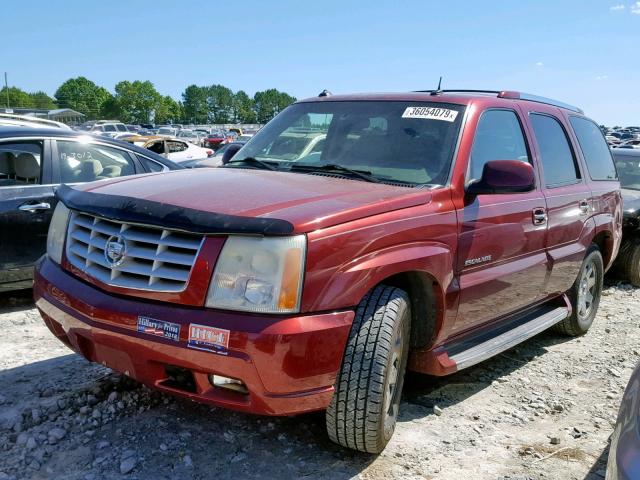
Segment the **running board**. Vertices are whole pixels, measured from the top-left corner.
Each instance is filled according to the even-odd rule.
[[[538,334],[565,319],[570,315],[570,308],[566,307],[558,307],[543,314],[531,320],[490,339],[450,356],[450,360],[454,362],[458,371],[477,364],[511,348],[516,345]]]

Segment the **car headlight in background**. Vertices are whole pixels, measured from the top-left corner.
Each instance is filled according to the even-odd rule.
[[[49,227],[47,239],[47,255],[54,261],[59,264],[61,263],[64,243],[66,234],[70,211],[62,202],[58,202],[53,214]]]
[[[290,313],[299,311],[306,251],[306,236],[301,235],[289,237],[254,237],[230,236],[226,241],[216,265],[206,302],[206,307],[266,313]]]

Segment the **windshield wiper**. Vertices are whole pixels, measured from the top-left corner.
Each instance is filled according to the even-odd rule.
[[[226,164],[225,167],[229,167],[233,164],[240,163],[246,163],[252,166],[260,168],[274,171],[278,169],[277,167],[271,164],[257,159],[253,157],[248,157],[238,160],[233,160]]]
[[[314,172],[312,171],[334,172],[345,175],[351,175],[372,183],[380,183],[379,179],[375,177],[368,171],[351,169],[337,164],[311,165],[295,164],[291,166],[290,170],[294,171],[296,170]]]

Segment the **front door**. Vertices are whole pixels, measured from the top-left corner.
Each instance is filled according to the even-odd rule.
[[[546,223],[540,213],[544,213],[545,201],[540,187],[532,191],[521,193],[479,195],[466,199],[464,207],[457,212],[459,227],[457,269],[460,287],[460,300],[457,318],[452,333],[459,333],[518,310],[534,302],[542,296],[547,267],[545,248]],[[488,161],[501,160],[517,160],[533,163],[518,113],[507,109],[491,109],[484,112],[479,119],[469,162],[468,182],[480,178],[484,166]]]
[[[51,184],[51,173],[49,165],[45,161],[45,141],[8,141],[0,143],[0,290],[29,286],[32,275],[32,267],[36,260],[45,253],[48,227],[52,214],[55,201],[54,196],[54,188]],[[46,151],[50,151],[48,143]]]

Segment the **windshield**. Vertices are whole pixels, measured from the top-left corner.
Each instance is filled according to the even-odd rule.
[[[640,190],[640,155],[626,155],[618,153],[614,151],[613,155],[621,187],[636,190]]]
[[[327,101],[294,104],[286,109],[259,131],[233,158],[232,164],[251,158],[270,163],[283,170],[300,167],[319,167],[331,165],[367,172],[378,180],[411,184],[424,184],[435,185],[446,184],[465,106],[442,103],[394,101]]]
[[[174,134],[175,130],[171,128],[160,128],[158,131],[158,133],[163,134]]]

